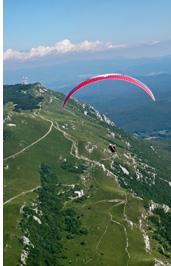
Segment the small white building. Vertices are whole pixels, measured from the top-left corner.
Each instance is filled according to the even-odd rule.
[[[83,190],[79,191],[74,191],[74,194],[77,194],[78,197],[80,197],[84,195],[84,194]]]

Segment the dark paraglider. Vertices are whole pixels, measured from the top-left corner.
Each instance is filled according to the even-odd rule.
[[[112,152],[116,152],[116,146],[111,144],[109,144],[109,148],[111,151]]]

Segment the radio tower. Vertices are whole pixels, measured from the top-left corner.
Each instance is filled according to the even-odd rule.
[[[28,85],[28,78],[26,77],[25,79],[23,75],[23,80],[22,84],[24,85]]]

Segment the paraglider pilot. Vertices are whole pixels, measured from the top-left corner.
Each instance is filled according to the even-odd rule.
[[[109,144],[109,149],[110,147],[111,152],[115,152],[116,150],[116,146],[111,144]]]

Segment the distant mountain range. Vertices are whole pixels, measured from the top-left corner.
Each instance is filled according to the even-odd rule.
[[[11,70],[4,69],[3,84],[13,84],[22,82],[22,77],[27,75],[29,82],[33,83],[38,81],[40,82],[49,88],[54,90],[59,89],[63,92],[66,93],[65,87],[68,87],[68,90],[83,80],[87,77],[94,75],[106,73],[120,73],[130,75],[137,77],[137,76],[152,75],[160,73],[166,73],[171,74],[171,56],[164,56],[166,57],[152,58],[144,58],[134,59],[116,58],[106,59],[74,61],[55,65],[51,66],[46,66],[35,68],[27,68],[23,69]]]

